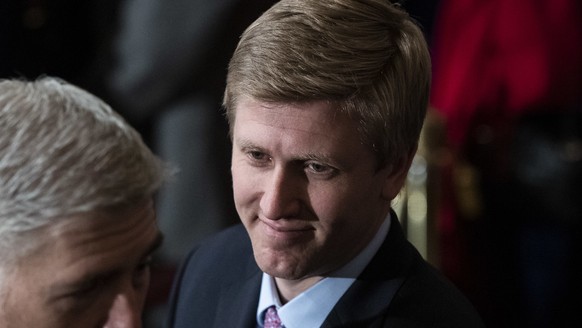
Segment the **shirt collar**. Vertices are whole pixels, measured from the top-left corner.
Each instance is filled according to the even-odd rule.
[[[262,327],[265,310],[275,304],[279,315],[286,328],[305,327],[320,327],[337,302],[368,264],[381,246],[387,235],[390,228],[390,214],[387,218],[383,223],[370,243],[351,261],[294,298],[284,305],[281,303],[273,277],[263,272],[259,303],[257,309],[257,318],[258,326]]]

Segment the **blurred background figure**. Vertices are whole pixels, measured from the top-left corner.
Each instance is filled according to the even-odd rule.
[[[582,291],[575,267],[580,260],[580,227],[582,223],[582,62],[582,3],[576,0],[442,0],[436,20],[433,57],[434,71],[432,104],[444,121],[449,149],[442,161],[442,183],[440,187],[439,225],[441,267],[471,298],[491,327],[559,327],[572,326],[576,314],[575,301]]]

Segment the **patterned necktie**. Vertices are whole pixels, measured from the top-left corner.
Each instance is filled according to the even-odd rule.
[[[267,309],[264,320],[264,328],[279,328],[283,327],[280,319],[274,306],[272,306]]]

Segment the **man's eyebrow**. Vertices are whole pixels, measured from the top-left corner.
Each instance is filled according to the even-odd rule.
[[[300,159],[309,160],[319,161],[324,162],[332,162],[334,161],[332,157],[326,154],[320,153],[306,153],[299,156]]]
[[[236,145],[241,149],[249,149],[260,148],[250,141],[251,140],[246,139],[239,138],[234,140]]]
[[[312,153],[303,153],[294,157],[295,161],[309,161],[311,160],[326,163],[340,167],[346,166],[343,163],[333,156],[329,154],[320,152],[314,152]],[[251,141],[247,139],[241,138],[236,140],[235,144],[240,150],[244,151],[255,150],[263,152],[267,152],[263,148],[255,144]]]

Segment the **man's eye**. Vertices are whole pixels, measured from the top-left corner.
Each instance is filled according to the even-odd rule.
[[[94,293],[100,289],[100,288],[104,283],[102,279],[94,279],[83,284],[69,294],[69,296],[74,297],[79,299],[84,298],[91,297]]]
[[[248,151],[246,155],[254,161],[265,161],[269,160],[269,158],[265,153],[258,151]]]
[[[335,169],[334,168],[327,165],[315,162],[309,162],[307,163],[306,164],[306,169],[313,173],[320,175],[331,175],[335,173]]]

